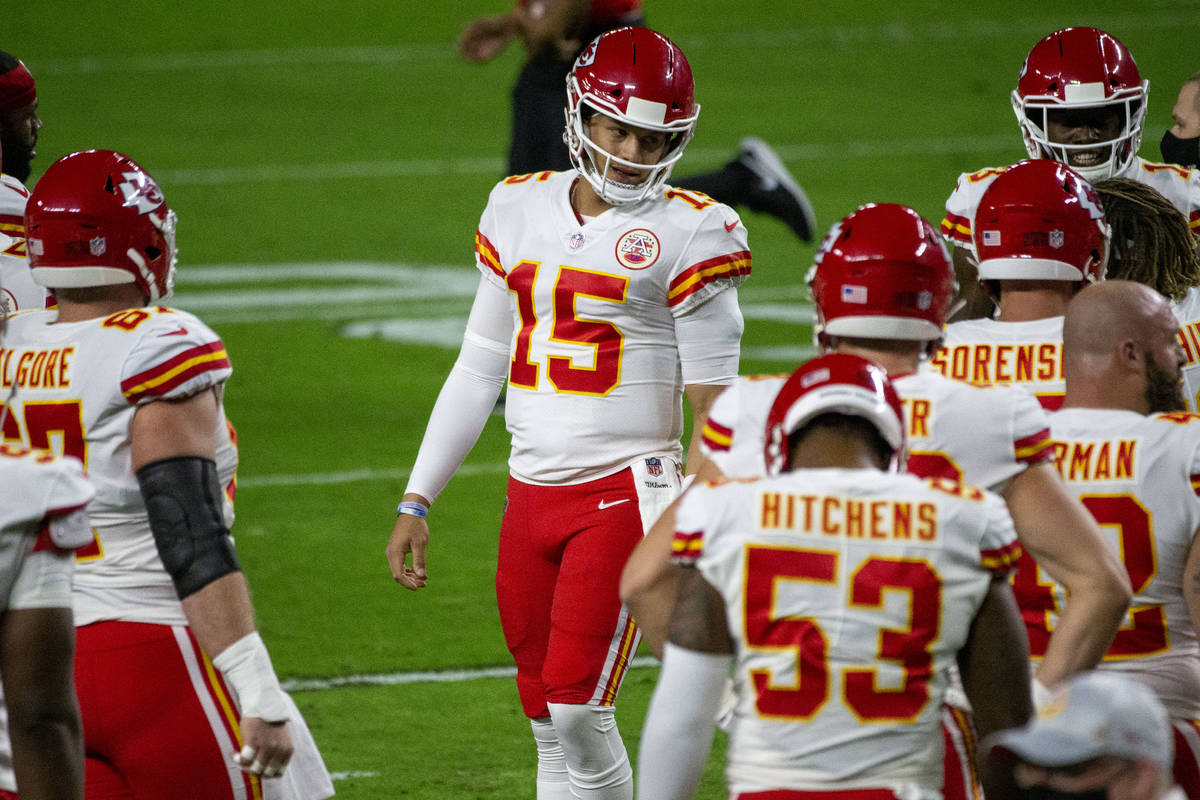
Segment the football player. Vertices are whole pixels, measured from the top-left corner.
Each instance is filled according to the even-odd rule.
[[[582,48],[601,33],[620,27],[645,25],[641,0],[517,0],[507,13],[470,19],[458,41],[459,53],[470,63],[486,62],[503,52],[514,38],[520,38],[527,56],[512,92],[512,126],[508,157],[508,173],[512,175],[551,170],[570,170],[573,166],[564,140],[561,110],[563,84]],[[744,138],[737,156],[717,171],[674,179],[675,186],[711,195],[720,202],[775,216],[806,243],[817,233],[814,209],[805,193],[770,145],[754,136]]]
[[[44,308],[47,304],[47,291],[33,282],[26,259],[23,213],[29,192],[21,181],[27,180],[41,121],[37,114],[37,98],[34,80],[25,65],[10,54],[0,51],[0,288],[0,310],[13,311],[30,308]]]
[[[1122,178],[1112,178],[1101,182],[1095,187],[1105,209],[1105,215],[1112,231],[1111,246],[1106,278],[1119,278],[1136,281],[1161,293],[1171,302],[1180,327],[1178,336],[1187,360],[1183,370],[1183,399],[1191,412],[1200,411],[1200,252],[1183,216],[1158,192],[1145,184]]]
[[[32,451],[8,442],[0,442],[0,672],[5,692],[4,742],[0,756],[0,799],[16,800],[17,780],[26,797],[79,800],[83,797],[84,771],[82,727],[73,682],[74,628],[71,609],[71,582],[75,548],[92,541],[85,508],[95,493],[77,457],[56,457],[46,450]],[[8,400],[0,400],[0,430],[7,430]],[[0,360],[3,356],[4,313],[0,311]]]
[[[1031,711],[1026,645],[1007,576],[1021,548],[1002,498],[958,481],[904,475],[905,422],[899,398],[882,368],[858,356],[839,353],[821,356],[800,367],[781,388],[766,418],[770,458],[767,478],[694,486],[682,497],[675,520],[659,520],[674,529],[673,560],[683,568],[660,677],[645,724],[640,751],[639,796],[659,800],[692,797],[703,773],[726,677],[733,670],[734,701],[725,772],[732,798],[839,796],[886,799],[940,797],[943,768],[940,721],[950,665],[957,659],[981,732],[1022,724]],[[988,780],[984,786],[1000,798],[1002,787]]]
[[[1179,412],[1180,370],[1185,361],[1170,304],[1162,295],[1136,282],[1104,281],[1081,292],[1069,305],[1063,332],[1066,393],[1062,409],[1049,415],[1058,468],[1071,491],[1079,497],[1103,528],[1107,544],[1123,561],[1134,590],[1130,611],[1098,668],[1120,672],[1152,688],[1173,719],[1175,730],[1175,778],[1191,798],[1200,796],[1200,647],[1196,641],[1200,617],[1200,423],[1200,417]],[[1014,584],[1031,642],[1053,632],[1067,593],[1030,563],[1021,562]]]
[[[1193,233],[1200,234],[1200,172],[1176,165],[1149,162],[1138,156],[1146,113],[1148,82],[1142,79],[1131,53],[1116,37],[1092,27],[1072,27],[1053,32],[1031,48],[1010,99],[1030,159],[1051,159],[1068,165],[1091,183],[1118,175],[1152,185],[1187,217]],[[946,214],[940,229],[954,248],[954,263],[965,308],[951,319],[990,316],[994,307],[977,283],[975,267],[979,259],[974,235],[976,211],[991,182],[1009,167],[998,167],[962,174],[946,203]]]
[[[1015,384],[1029,389],[1047,409],[1056,409],[1062,400],[1063,382],[1061,359],[1062,316],[1069,301],[1081,287],[1104,278],[1110,235],[1100,201],[1093,187],[1061,163],[1048,160],[1020,161],[991,182],[976,211],[974,233],[980,279],[1000,309],[996,318],[961,320],[947,326],[942,349],[929,361],[931,366],[950,378],[984,384]]]
[[[1068,621],[1051,643],[1039,642],[1042,661],[1034,684],[1043,699],[1048,687],[1075,671],[1093,666],[1112,640],[1131,594],[1118,558],[1094,556],[1103,550],[1099,530],[1079,503],[1070,498],[1053,467],[1046,415],[1030,394],[1014,387],[979,387],[948,379],[921,367],[926,357],[937,349],[953,293],[953,272],[936,229],[911,209],[897,204],[868,204],[834,225],[816,256],[809,280],[816,311],[815,335],[823,350],[861,355],[887,368],[904,406],[908,439],[907,470],[919,476],[970,481],[1004,496],[1024,548],[1073,589]],[[762,438],[767,413],[785,379],[780,375],[739,379],[715,401],[702,436],[702,450],[708,459],[700,476],[751,477],[765,474],[769,461],[778,456]],[[622,578],[623,596],[653,648],[661,648],[674,590],[664,529],[656,528],[634,552]],[[946,713],[947,759],[945,797],[963,797],[973,783],[972,734],[962,703],[956,700]]]
[[[604,33],[581,53],[569,78],[567,113],[573,172],[544,172],[506,179],[494,188],[476,234],[477,265],[482,273],[462,349],[432,412],[386,551],[393,577],[409,590],[426,586],[427,511],[475,443],[507,379],[506,422],[512,441],[507,499],[502,514],[496,584],[501,624],[517,666],[518,693],[538,744],[538,798],[631,798],[632,770],[614,720],[613,703],[640,634],[618,598],[618,575],[629,553],[680,488],[682,397],[687,396],[697,426],[688,451],[692,453],[711,400],[736,377],[742,321],[735,291],[752,267],[745,229],[734,211],[708,197],[665,184],[693,133],[699,109],[687,59],[674,42],[651,30],[630,27]]]
[[[175,280],[175,216],[153,178],[130,158],[111,150],[74,153],[50,165],[29,200],[25,218],[33,278],[59,295],[59,309],[23,312],[12,318],[0,370],[3,384],[20,386],[3,438],[36,447],[52,447],[85,461],[99,492],[88,510],[93,538],[78,554],[73,593],[77,648],[76,671],[87,751],[87,782],[98,791],[152,798],[178,797],[181,786],[198,798],[258,797],[262,778],[279,778],[297,746],[297,764],[279,781],[283,797],[316,798],[332,795],[332,787],[295,706],[281,689],[255,624],[247,586],[229,532],[233,509],[226,490],[233,478],[237,458],[222,411],[222,393],[232,370],[220,338],[194,316],[162,305]]]

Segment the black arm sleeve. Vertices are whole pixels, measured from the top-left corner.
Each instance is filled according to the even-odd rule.
[[[177,457],[154,462],[138,469],[137,478],[146,506],[157,549],[165,568],[171,576],[180,599],[184,599],[224,575],[240,571],[235,549],[222,515],[222,495],[214,461],[198,457]]]

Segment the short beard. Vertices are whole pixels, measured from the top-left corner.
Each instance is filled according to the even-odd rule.
[[[9,175],[24,183],[28,180],[32,170],[31,165],[32,157],[30,149],[21,141],[14,138],[0,136],[0,150],[3,154],[2,168],[4,173]]]
[[[1150,413],[1176,412],[1186,410],[1186,404],[1181,394],[1178,373],[1172,373],[1159,367],[1150,353],[1145,352],[1146,366],[1145,370],[1146,382],[1145,397]]]

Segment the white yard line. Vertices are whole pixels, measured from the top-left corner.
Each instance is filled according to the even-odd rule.
[[[370,686],[457,682],[499,678],[510,678],[516,675],[516,666],[496,666],[470,669],[460,669],[398,672],[340,676],[330,678],[290,679],[281,681],[282,688],[290,692],[320,691],[353,686]],[[651,656],[640,656],[630,660],[630,668],[658,667],[659,661]]]

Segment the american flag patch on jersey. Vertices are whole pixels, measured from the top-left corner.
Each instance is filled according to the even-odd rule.
[[[841,290],[841,297],[842,301],[847,303],[864,304],[868,302],[867,291],[865,286],[842,285]]]
[[[663,472],[661,459],[654,457],[644,459],[650,476],[661,476]]]
[[[984,230],[982,236],[983,244],[990,247],[999,246],[1001,243],[1001,235],[999,230]]]

